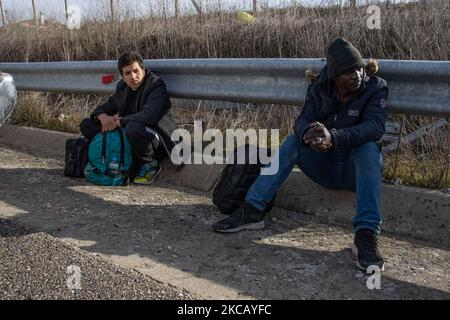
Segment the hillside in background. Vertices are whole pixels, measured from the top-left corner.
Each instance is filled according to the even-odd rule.
[[[21,24],[12,24],[0,29],[0,58],[1,62],[26,61],[63,61],[116,59],[120,54],[129,49],[139,50],[146,59],[163,58],[249,58],[253,57],[280,58],[298,58],[323,57],[326,46],[335,36],[343,36],[355,44],[365,57],[381,59],[450,60],[450,23],[449,18],[450,0],[431,0],[393,5],[380,4],[381,12],[381,29],[370,30],[365,23],[369,17],[366,6],[352,8],[339,6],[310,8],[295,6],[283,9],[274,9],[259,11],[253,23],[240,20],[237,12],[218,12],[206,14],[201,17],[195,15],[165,18],[155,17],[127,20],[119,22],[100,22],[92,21],[84,23],[80,30],[68,30],[65,26],[56,24],[39,27]]]

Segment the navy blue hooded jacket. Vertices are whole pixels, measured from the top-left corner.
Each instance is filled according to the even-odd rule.
[[[387,113],[387,108],[388,88],[385,80],[375,76],[367,76],[365,70],[364,72],[362,84],[360,88],[347,102],[343,103],[337,98],[337,90],[333,82],[327,78],[327,67],[325,66],[320,73],[319,78],[312,84],[308,88],[304,106],[294,125],[294,132],[303,144],[302,137],[306,132],[310,123],[317,121],[323,123],[330,132],[332,139],[332,149],[349,149],[371,141],[375,142],[380,140],[385,131],[385,125]]]

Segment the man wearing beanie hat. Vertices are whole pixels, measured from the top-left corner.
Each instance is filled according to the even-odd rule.
[[[383,270],[385,263],[378,250],[378,239],[381,223],[380,203],[381,183],[381,155],[378,143],[384,133],[386,121],[388,90],[386,81],[373,75],[378,69],[375,60],[366,64],[358,50],[349,42],[343,38],[337,38],[329,46],[326,54],[327,63],[316,80],[308,88],[304,106],[294,125],[294,133],[288,136],[276,154],[279,161],[279,171],[273,175],[260,175],[253,184],[247,193],[245,203],[227,218],[215,223],[212,228],[218,232],[236,232],[247,229],[260,229],[264,227],[264,210],[274,197],[278,189],[288,176],[295,165],[298,165],[305,175],[323,187],[333,189],[344,189],[356,192],[356,215],[351,219],[355,233],[354,242],[354,250],[357,266],[364,270],[373,265]]]
[[[366,64],[361,55],[359,51],[349,42],[343,38],[338,38],[329,46],[327,54],[327,74],[329,79],[333,79],[340,75],[353,70],[362,68],[366,66]]]

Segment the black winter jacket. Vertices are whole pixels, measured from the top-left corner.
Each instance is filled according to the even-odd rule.
[[[325,66],[320,73],[319,78],[311,85],[308,88],[304,106],[294,125],[294,131],[303,144],[302,138],[311,122],[318,121],[324,124],[330,132],[332,139],[333,149],[349,149],[371,141],[376,142],[380,140],[385,131],[385,125],[387,113],[387,108],[388,88],[385,80],[375,76],[368,76],[364,73],[364,79],[358,92],[345,103],[340,102],[336,94],[336,89],[334,83],[327,78],[327,67]]]
[[[116,86],[116,92],[105,103],[94,110],[90,117],[93,122],[100,122],[97,118],[99,114],[105,113],[111,115],[118,113],[121,118],[121,127],[125,127],[130,122],[137,122],[154,129],[158,132],[163,139],[164,147],[166,152],[169,157],[174,145],[171,136],[172,132],[176,129],[176,125],[169,112],[171,106],[171,102],[164,83],[157,74],[151,72],[147,70],[142,84],[136,92],[135,103],[129,103],[132,92],[130,87],[128,87],[122,79]]]

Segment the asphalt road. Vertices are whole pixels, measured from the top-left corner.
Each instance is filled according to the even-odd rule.
[[[319,217],[275,208],[268,216],[265,229],[226,235],[214,233],[210,227],[213,222],[223,217],[214,207],[206,194],[157,182],[154,186],[104,187],[90,185],[81,179],[70,179],[63,176],[63,161],[30,154],[0,146],[0,294],[0,298],[67,299],[90,298],[106,299],[115,298],[131,299],[136,298],[163,299],[167,298],[266,299],[450,299],[450,252],[448,247],[437,243],[430,243],[383,233],[380,239],[380,248],[386,260],[386,271],[380,275],[380,289],[370,290],[367,286],[368,276],[357,269],[350,249],[353,237],[351,229],[331,226]],[[80,266],[82,291],[74,293],[67,288],[67,268],[71,265]]]

